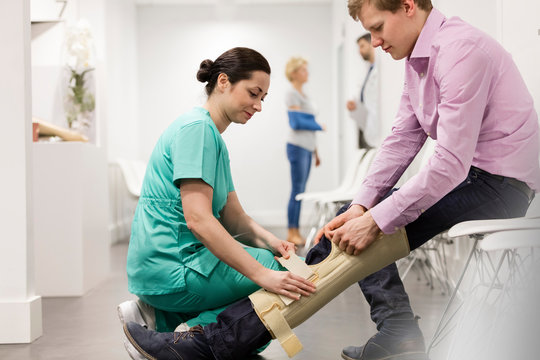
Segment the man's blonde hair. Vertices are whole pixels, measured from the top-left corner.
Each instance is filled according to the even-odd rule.
[[[285,68],[285,74],[287,78],[291,83],[292,81],[292,74],[302,66],[308,64],[307,60],[301,57],[291,57],[288,61]]]
[[[356,21],[360,20],[359,19],[359,15],[362,7],[365,3],[372,3],[378,10],[385,11],[389,11],[395,13],[400,8],[402,4],[402,0],[348,0],[348,8],[350,16]],[[426,11],[430,11],[433,7],[431,1],[432,0],[413,0],[419,8]]]

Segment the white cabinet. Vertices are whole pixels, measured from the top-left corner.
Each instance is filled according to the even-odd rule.
[[[110,242],[108,228],[108,202],[107,165],[105,152],[93,144],[74,142],[62,143],[34,143],[33,189],[34,193],[34,212],[35,268],[36,294],[43,296],[80,296],[105,279],[109,273],[110,265]]]

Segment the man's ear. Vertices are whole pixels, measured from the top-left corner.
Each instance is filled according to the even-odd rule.
[[[410,16],[414,14],[415,11],[416,13],[416,3],[413,1],[415,0],[402,0],[402,6],[404,10],[406,15]]]
[[[221,73],[218,75],[217,84],[218,88],[222,91],[224,91],[230,84],[228,77],[225,73]]]

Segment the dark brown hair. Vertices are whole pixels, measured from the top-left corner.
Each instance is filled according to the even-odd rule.
[[[208,96],[211,95],[215,87],[219,74],[223,73],[227,75],[230,83],[233,84],[241,80],[250,79],[253,71],[262,71],[270,75],[271,71],[269,64],[265,57],[258,52],[252,49],[243,47],[235,47],[225,52],[214,61],[209,59],[203,60],[197,73],[197,79],[201,82],[207,82],[205,89]]]
[[[355,20],[359,20],[358,16],[362,7],[365,3],[372,3],[378,10],[385,11],[389,11],[395,13],[402,5],[402,0],[348,0],[348,8],[350,16]],[[419,8],[426,11],[430,11],[433,7],[431,1],[432,0],[413,0]]]

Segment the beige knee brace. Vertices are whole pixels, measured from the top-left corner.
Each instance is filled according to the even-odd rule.
[[[342,251],[333,243],[331,252],[328,257],[318,264],[308,265],[294,254],[288,260],[280,259],[281,264],[292,272],[312,281],[317,287],[316,292],[307,297],[302,297],[297,301],[262,289],[250,295],[249,297],[257,314],[273,337],[278,340],[290,358],[302,350],[302,345],[291,329],[301,324],[348,287],[358,281],[409,254],[410,250],[405,230],[401,229],[394,234],[390,235],[382,235],[370,246],[358,256],[349,255]]]

